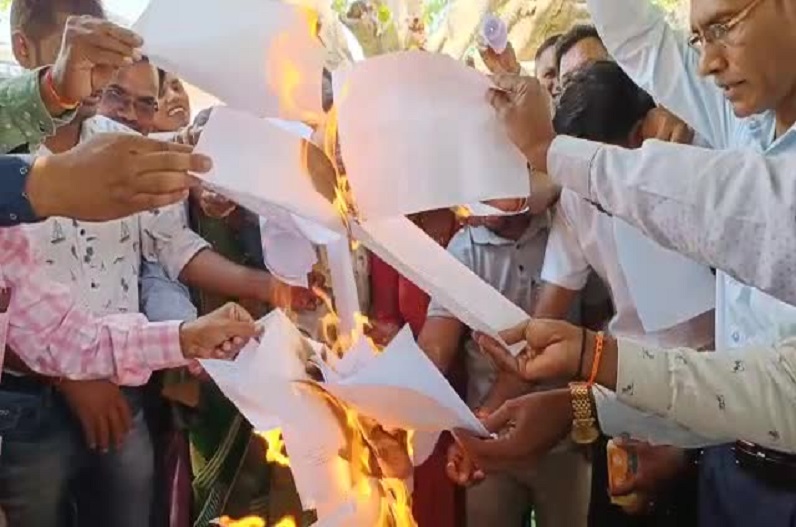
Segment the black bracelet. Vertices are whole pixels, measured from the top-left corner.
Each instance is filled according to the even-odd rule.
[[[579,380],[584,360],[585,353],[586,347],[586,342],[587,330],[584,326],[582,329],[582,338],[580,354],[578,365],[574,378],[575,381]]]

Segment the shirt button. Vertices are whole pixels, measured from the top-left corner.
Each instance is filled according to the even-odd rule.
[[[519,265],[519,271],[524,273],[525,269],[523,265]]]
[[[26,166],[22,167],[21,167],[19,171],[21,175],[26,175],[28,172],[28,167]]]
[[[737,343],[740,341],[740,334],[737,330],[732,333],[731,337],[734,342]]]
[[[10,213],[9,216],[10,220],[15,221],[18,219],[17,215],[14,213]]]

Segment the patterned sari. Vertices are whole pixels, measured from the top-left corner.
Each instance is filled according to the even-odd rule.
[[[249,515],[261,516],[270,524],[287,515],[293,516],[299,525],[309,525],[313,519],[310,515],[302,515],[300,502],[289,469],[267,464],[265,460],[265,446],[263,440],[254,434],[251,426],[212,382],[203,382],[200,391],[200,403],[188,420],[193,476],[193,527],[203,527],[222,515],[238,518]],[[195,206],[191,211],[192,227],[203,237],[211,243],[216,251],[237,263],[262,268],[259,227],[254,217],[239,211],[225,221],[208,218]],[[198,292],[195,298],[201,314],[207,313],[233,299]],[[269,311],[267,306],[241,302],[257,319]]]

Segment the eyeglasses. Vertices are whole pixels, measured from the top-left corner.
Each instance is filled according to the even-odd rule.
[[[154,116],[158,108],[158,103],[156,98],[152,97],[135,97],[127,92],[123,88],[116,86],[109,86],[103,93],[103,98],[105,98],[106,102],[116,107],[126,108],[131,104],[135,111],[139,116],[148,117]]]
[[[747,6],[727,21],[712,24],[703,29],[696,29],[689,39],[689,45],[698,51],[702,51],[706,43],[726,43],[727,38],[731,31],[750,16],[755,8],[763,2],[763,0],[752,0]]]

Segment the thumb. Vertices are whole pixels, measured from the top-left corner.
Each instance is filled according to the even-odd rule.
[[[525,340],[526,336],[526,329],[530,325],[526,321],[511,328],[501,331],[499,335],[507,345],[511,346]]]

